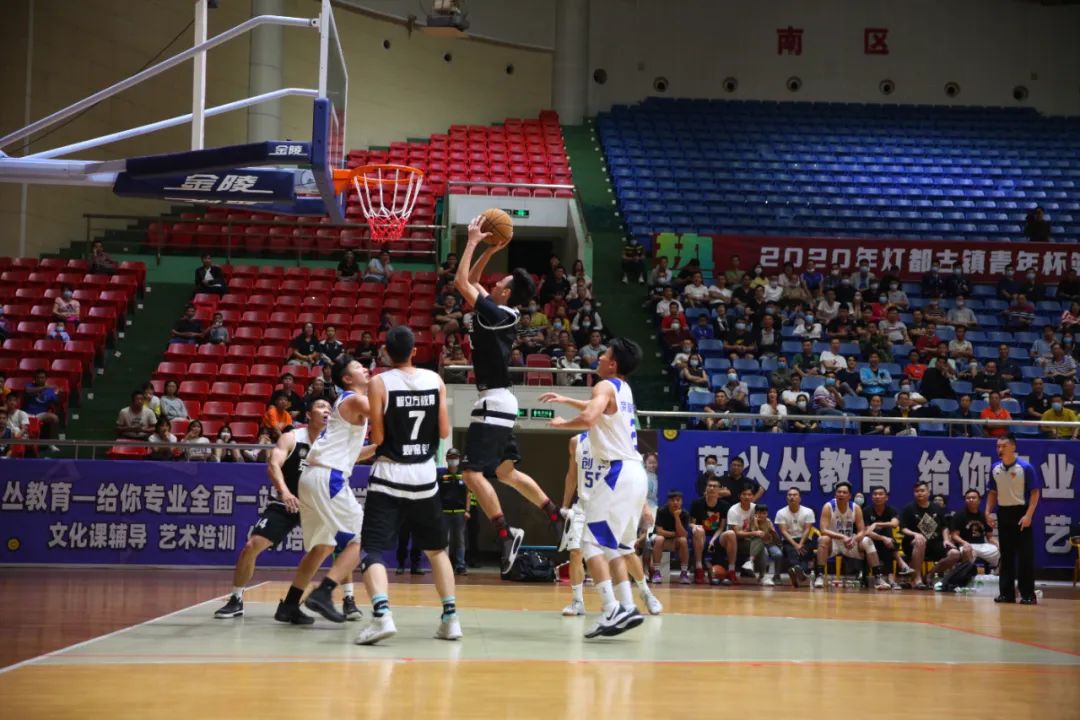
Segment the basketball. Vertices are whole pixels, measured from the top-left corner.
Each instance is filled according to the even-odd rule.
[[[727,569],[721,566],[715,565],[712,568],[712,574],[714,578],[718,580],[722,580],[727,577]]]
[[[481,225],[481,231],[492,234],[484,240],[489,244],[499,245],[510,241],[513,235],[513,223],[510,217],[505,211],[495,208],[486,209],[481,215],[484,219]]]

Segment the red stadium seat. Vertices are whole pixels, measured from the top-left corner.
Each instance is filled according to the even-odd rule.
[[[234,403],[230,401],[208,401],[203,407],[201,411],[201,417],[203,418],[227,421],[231,420],[234,414]]]
[[[187,378],[193,380],[204,380],[209,382],[218,377],[218,364],[211,362],[192,362],[187,369]]]
[[[265,412],[266,406],[266,400],[260,401],[244,401],[236,403],[233,415],[238,419],[252,420],[259,422]]]
[[[224,363],[219,366],[217,376],[219,380],[231,382],[237,382],[242,383],[247,381],[249,370],[249,366],[245,363]]]
[[[273,386],[268,383],[258,383],[248,382],[243,385],[239,396],[239,400],[243,400],[263,403],[264,407],[273,391]]]
[[[170,380],[169,379],[180,381],[184,380],[188,370],[188,364],[185,362],[171,361],[164,361],[159,363],[157,367],[152,374],[152,379]]]
[[[180,397],[185,400],[192,399],[201,403],[205,400],[209,390],[209,384],[205,381],[194,381],[188,380],[180,383],[179,392]]]
[[[257,439],[260,427],[260,422],[246,422],[242,421],[233,423],[230,426],[233,432],[234,439],[240,443],[254,443]]]
[[[171,361],[180,361],[189,362],[197,356],[197,346],[189,343],[172,343],[167,346],[167,349],[164,354],[165,359]]]
[[[225,345],[219,344],[204,343],[198,346],[197,356],[206,361],[213,360],[219,362],[224,360],[227,349]]]
[[[240,395],[242,384],[235,382],[225,382],[219,381],[212,384],[207,395],[207,400],[226,401],[234,401]]]

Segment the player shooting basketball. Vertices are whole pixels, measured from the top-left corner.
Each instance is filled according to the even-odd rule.
[[[524,536],[523,530],[508,525],[497,495],[488,478],[494,477],[512,487],[545,512],[552,524],[561,522],[559,511],[531,477],[516,469],[520,456],[513,430],[517,418],[518,402],[511,390],[512,383],[508,360],[515,340],[519,311],[515,308],[524,304],[535,295],[535,283],[527,271],[518,267],[487,291],[479,282],[482,272],[492,257],[509,243],[509,236],[496,244],[490,244],[474,265],[473,259],[477,246],[493,235],[483,229],[484,216],[477,216],[468,225],[468,239],[456,272],[455,285],[466,303],[474,308],[475,316],[471,332],[474,369],[479,397],[472,410],[472,421],[467,432],[465,452],[461,465],[465,482],[494,526],[503,546],[501,571],[505,574],[511,569]]]

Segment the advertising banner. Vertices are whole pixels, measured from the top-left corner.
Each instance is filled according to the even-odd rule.
[[[268,499],[270,487],[264,464],[203,463],[134,461],[8,460],[0,463],[0,563],[76,563],[101,564],[231,566]],[[303,555],[302,533],[297,526],[280,546],[261,555],[259,565],[294,567]],[[349,484],[363,503],[370,467],[357,466]]]
[[[929,482],[932,493],[946,496],[949,511],[961,509],[963,492],[972,487],[985,494],[990,468],[997,460],[994,440],[986,439],[863,436],[818,434],[753,433],[669,430],[659,434],[659,502],[664,503],[667,490],[681,490],[686,508],[698,494],[696,486],[707,456],[716,455],[719,474],[727,473],[732,459],[739,456],[745,461],[745,475],[766,489],[761,501],[769,506],[770,520],[785,503],[786,490],[795,486],[802,492],[803,504],[813,509],[818,518],[836,483],[846,479],[856,492],[864,492],[869,503],[870,487],[880,485],[890,492],[890,504],[899,509],[913,500],[912,491],[915,481]],[[1080,501],[1076,496],[1074,477],[1080,464],[1080,444],[1070,441],[1020,440],[1017,453],[1034,466],[1041,495],[1034,522],[1037,567],[1072,567],[1075,557],[1069,542],[1070,525],[1080,522]]]

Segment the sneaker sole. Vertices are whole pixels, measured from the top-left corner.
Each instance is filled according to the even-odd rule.
[[[304,607],[318,614],[328,621],[340,624],[346,621],[345,616],[341,615],[335,608],[328,608],[319,602],[313,602],[310,598],[304,602]]]
[[[353,622],[361,620],[363,617],[363,613],[355,613],[351,614],[344,615],[347,622]]]
[[[358,639],[353,642],[358,645],[372,645],[386,639],[390,638],[396,634],[396,629],[392,630],[387,630],[379,633],[367,639],[363,640]]]
[[[511,532],[512,543],[510,552],[501,570],[503,575],[508,574],[512,568],[518,554],[523,541],[524,535],[523,531],[515,534]]]
[[[619,625],[603,628],[600,634],[604,637],[613,637],[640,626],[644,621],[644,617],[640,615],[634,615],[627,619],[621,626]]]
[[[561,614],[564,617],[576,617],[585,615],[585,612],[568,612],[564,610]]]
[[[243,610],[238,611],[224,613],[220,611],[214,613],[214,619],[229,619],[245,615]]]

